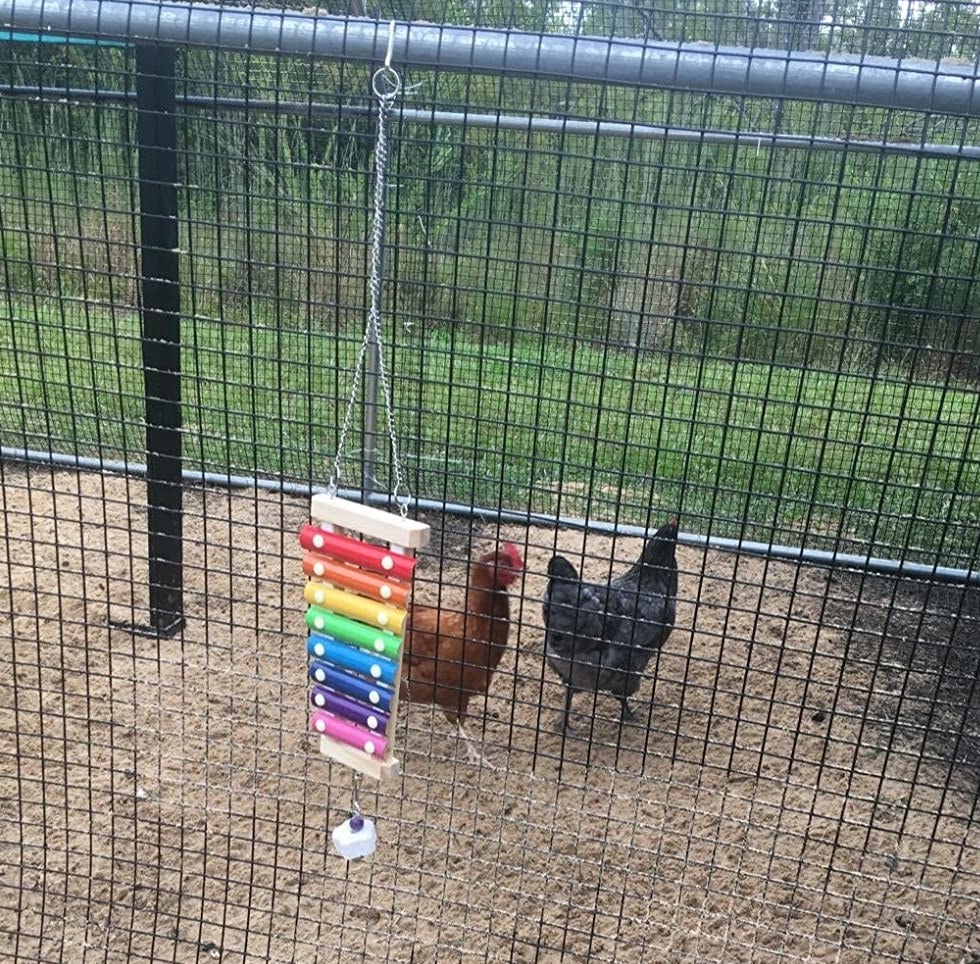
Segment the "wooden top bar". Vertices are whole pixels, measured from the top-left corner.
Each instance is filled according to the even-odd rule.
[[[310,514],[313,519],[359,532],[366,536],[409,549],[418,549],[428,544],[431,529],[427,524],[369,506],[321,493],[312,497]]]

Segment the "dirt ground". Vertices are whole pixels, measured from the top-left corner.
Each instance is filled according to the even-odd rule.
[[[460,599],[469,554],[508,537],[525,552],[528,572],[514,595],[512,647],[471,724],[494,768],[472,766],[442,716],[426,706],[402,705],[397,740],[403,776],[365,790],[363,805],[379,822],[377,855],[348,865],[329,851],[329,829],[348,815],[350,775],[320,756],[307,732],[301,557],[295,535],[307,512],[306,500],[253,491],[186,492],[186,630],[160,642],[109,626],[109,619],[145,618],[147,569],[143,486],[124,478],[0,466],[5,513],[0,552],[0,959],[17,961],[430,962],[506,961],[689,962],[841,961],[980,962],[980,810],[977,806],[977,632],[973,613],[909,587],[682,547],[678,624],[637,697],[639,723],[619,731],[615,699],[577,696],[574,719],[586,738],[566,741],[553,726],[564,692],[542,658],[541,594],[547,562],[555,548],[586,559],[586,573],[597,579],[633,561],[640,542],[432,516],[434,543],[422,560],[419,596],[451,605]]]

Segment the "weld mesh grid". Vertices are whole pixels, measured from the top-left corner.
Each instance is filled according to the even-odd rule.
[[[548,558],[557,548],[599,580],[631,563],[640,541],[572,527],[497,523],[479,506],[650,526],[679,513],[684,531],[834,549],[971,569],[975,556],[975,354],[968,321],[976,246],[957,217],[972,210],[972,163],[879,153],[838,155],[399,123],[395,132],[387,295],[399,425],[415,495],[479,508],[471,518],[430,511],[437,538],[423,560],[420,595],[458,608],[467,557],[507,537],[522,547],[528,570],[514,601],[511,648],[472,724],[496,770],[467,765],[440,713],[408,705],[398,736],[406,777],[369,798],[383,838],[378,858],[346,869],[327,851],[327,833],[348,808],[349,778],[316,756],[306,735],[297,532],[306,499],[269,491],[190,487],[185,492],[185,629],[176,640],[144,641],[108,625],[146,607],[146,489],[139,477],[0,461],[4,499],[2,619],[11,629],[2,661],[3,797],[0,939],[14,960],[972,960],[978,955],[976,591],[682,547],[679,622],[640,694],[641,725],[618,732],[614,700],[576,697],[583,740],[562,740],[552,726],[564,692],[543,661],[539,602]],[[179,108],[186,467],[298,483],[325,483],[365,305],[371,123],[336,113],[297,118],[261,105],[339,103],[337,91],[363,91],[366,68],[191,50],[180,60],[181,95],[248,98],[259,106]],[[5,149],[0,168],[4,279],[4,446],[143,462],[133,105],[120,98],[70,105],[0,100]],[[411,72],[425,107],[656,119],[668,126],[781,123],[811,135],[910,132],[922,142],[970,143],[973,120],[666,93]],[[4,45],[8,82],[131,92],[130,50],[60,48],[42,45]],[[874,256],[895,237],[901,259],[917,253],[927,297],[912,313],[878,305],[873,292],[909,295]],[[958,322],[937,292],[945,284],[965,300]]]

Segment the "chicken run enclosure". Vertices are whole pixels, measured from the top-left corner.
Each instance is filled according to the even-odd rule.
[[[116,0],[0,0],[0,487],[0,959],[13,961],[432,962],[980,962],[980,15],[975,3],[796,0],[645,4],[405,2],[289,10]],[[358,805],[378,829],[374,854],[343,860],[331,837],[352,812],[352,769],[321,753],[310,712],[347,689],[311,686],[302,529],[333,480],[346,500],[426,523],[396,680],[387,735],[401,771],[360,785]],[[676,612],[661,646],[634,641],[648,619],[621,613],[633,647],[584,630],[589,600],[645,599],[669,625],[671,521],[678,521]],[[587,637],[604,655],[639,658],[629,716],[605,676],[577,682],[569,716],[558,645]],[[466,611],[468,667],[427,649],[437,625],[447,647]],[[657,565],[630,568],[661,526]]]

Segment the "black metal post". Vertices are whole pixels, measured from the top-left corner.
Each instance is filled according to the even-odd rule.
[[[182,545],[182,498],[180,308],[178,233],[178,194],[175,50],[169,47],[141,45],[136,48],[137,131],[141,231],[140,272],[142,339],[146,417],[149,584],[150,634],[171,635],[183,626]]]

